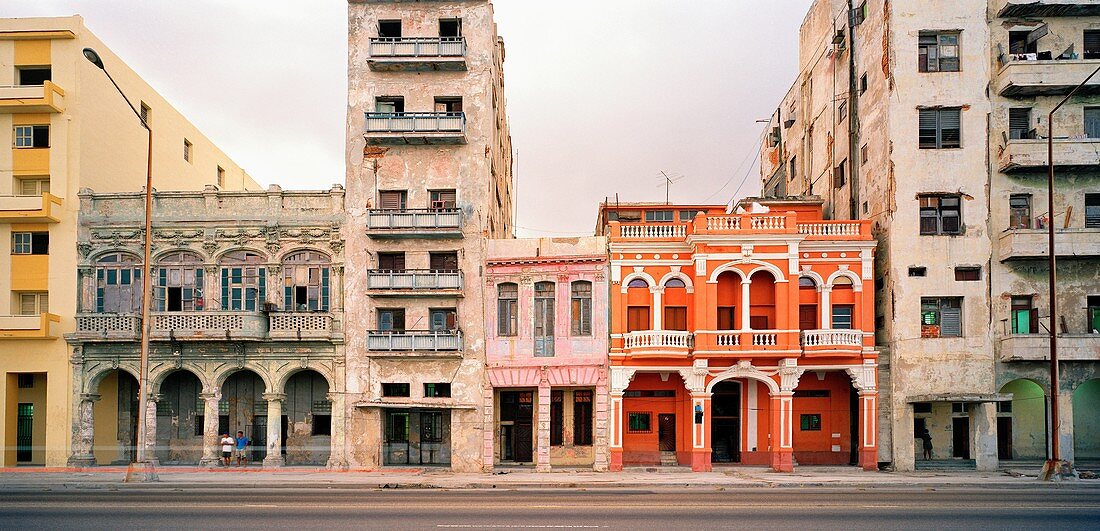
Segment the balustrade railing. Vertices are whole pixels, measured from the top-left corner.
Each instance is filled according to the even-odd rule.
[[[855,347],[862,346],[863,342],[863,332],[859,330],[833,329],[825,329],[821,330],[806,330],[802,332],[801,339],[802,347],[831,346],[851,346]]]
[[[396,38],[370,38],[369,53],[372,58],[420,58],[443,57],[461,57],[466,55],[466,43],[463,37],[400,37]]]
[[[463,288],[463,276],[461,271],[409,270],[398,271],[384,270],[373,270],[368,273],[368,289],[391,290],[454,290]]]
[[[650,331],[636,331],[628,333],[624,337],[624,346],[627,350],[631,349],[670,348],[689,349],[693,347],[693,337],[692,333],[684,331],[652,330]]]
[[[427,112],[415,113],[411,112],[393,113],[369,112],[365,114],[365,133],[465,133],[465,116],[463,112]]]
[[[686,226],[674,224],[625,224],[620,226],[620,233],[622,238],[635,239],[670,238],[681,238],[686,236]]]
[[[368,229],[396,229],[407,230],[418,229],[422,230],[455,229],[461,228],[462,220],[462,212],[457,209],[373,209],[368,212]]]
[[[825,222],[797,223],[797,233],[812,236],[858,236],[861,232],[861,224],[858,222]]]

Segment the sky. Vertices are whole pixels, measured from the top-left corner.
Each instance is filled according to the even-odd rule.
[[[505,88],[517,165],[517,235],[542,237],[592,234],[599,201],[617,196],[620,201],[664,201],[663,172],[676,180],[669,193],[672,203],[721,203],[760,192],[756,161],[761,129],[797,75],[797,33],[811,0],[557,0],[552,2],[494,0],[498,30],[506,42]],[[347,26],[345,0],[39,0],[0,3],[0,17],[83,15],[86,26],[259,182],[291,188],[322,189],[343,181],[346,108]]]

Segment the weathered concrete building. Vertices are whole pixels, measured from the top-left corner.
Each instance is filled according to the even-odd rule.
[[[834,219],[869,219],[880,245],[876,267],[876,327],[882,352],[883,433],[879,459],[909,471],[923,450],[917,438],[928,429],[935,459],[975,459],[978,469],[995,468],[998,459],[1045,458],[1048,390],[1046,329],[1058,327],[1064,364],[1060,395],[1063,457],[1096,455],[1100,382],[1096,378],[1100,336],[1092,335],[1099,309],[1100,207],[1096,161],[1089,124],[1100,128],[1100,114],[1091,111],[1096,91],[1087,88],[1055,116],[1056,205],[1053,220],[1046,213],[1046,113],[1100,63],[1100,33],[1093,33],[1100,7],[1095,1],[1040,1],[972,0],[937,4],[934,10],[908,3],[819,0],[813,3],[800,31],[800,74],[766,128],[760,164],[765,195],[823,195],[826,215]],[[1047,308],[1045,223],[1057,223],[1061,317],[1052,323]]]
[[[599,471],[608,469],[608,424],[607,321],[608,310],[607,239],[602,237],[489,240],[486,260],[485,281],[486,362],[488,383],[484,397],[484,469],[500,465],[533,465],[542,472],[554,467],[587,466]]]
[[[496,31],[491,3],[486,0],[419,2],[349,0],[349,68],[347,157],[348,217],[343,230],[347,245],[347,373],[348,461],[354,467],[440,465],[465,472],[483,468],[483,391],[485,387],[485,331],[482,278],[487,238],[507,238],[512,236],[512,187],[511,146],[503,88],[504,46]]]
[[[325,192],[285,192],[276,186],[257,192],[224,192],[211,185],[201,192],[154,192],[149,406],[145,414],[149,455],[164,464],[217,464],[219,434],[241,431],[252,440],[252,460],[268,465],[309,464],[345,468],[343,284],[343,241],[340,231],[344,215],[344,189],[338,185]],[[95,193],[84,188],[80,195],[80,220],[76,245],[80,259],[75,268],[79,298],[74,332],[64,336],[71,349],[72,444],[69,465],[82,466],[131,461],[136,439],[141,313],[144,194],[140,193]]]
[[[85,27],[82,17],[0,19],[0,146],[0,247],[0,446],[3,450],[0,466],[31,465],[64,466],[69,457],[72,410],[70,352],[61,336],[76,330],[77,297],[77,241],[78,191],[88,186],[102,192],[138,190],[145,184],[148,135],[141,122],[105,75],[81,54],[85,47],[94,48],[122,90],[152,128],[152,166],[156,188],[164,190],[197,190],[212,184],[223,190],[257,189],[259,185]]]

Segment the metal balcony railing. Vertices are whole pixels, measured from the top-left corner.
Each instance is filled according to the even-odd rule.
[[[461,57],[466,55],[466,43],[464,37],[401,37],[397,38],[370,38],[369,53],[372,58],[421,58],[444,57]]]
[[[402,230],[415,229],[427,230],[446,229],[460,229],[462,222],[462,214],[460,209],[403,209],[395,210],[373,209],[368,212],[368,229],[398,229]]]
[[[465,113],[459,112],[389,113],[369,112],[365,114],[365,133],[464,133],[466,126]]]
[[[367,346],[368,351],[458,351],[462,349],[462,334],[460,330],[438,331],[368,331]]]
[[[452,290],[463,289],[463,276],[461,271],[439,270],[404,270],[400,271],[382,270],[373,270],[368,272],[368,289],[387,290]]]

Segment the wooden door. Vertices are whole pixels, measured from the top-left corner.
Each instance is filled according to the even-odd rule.
[[[970,425],[968,417],[954,417],[952,420],[952,431],[953,457],[965,459],[970,459]]]
[[[750,328],[753,330],[769,330],[770,328],[767,316],[750,316]]]
[[[998,458],[1004,460],[1012,460],[1012,417],[997,417],[997,424],[998,448]]]
[[[643,306],[632,306],[628,308],[627,331],[650,330],[650,308]]]
[[[799,318],[799,330],[813,330],[819,328],[819,323],[816,305],[800,305]]]
[[[675,414],[660,414],[658,417],[659,443],[659,451],[676,451],[676,437]]]

